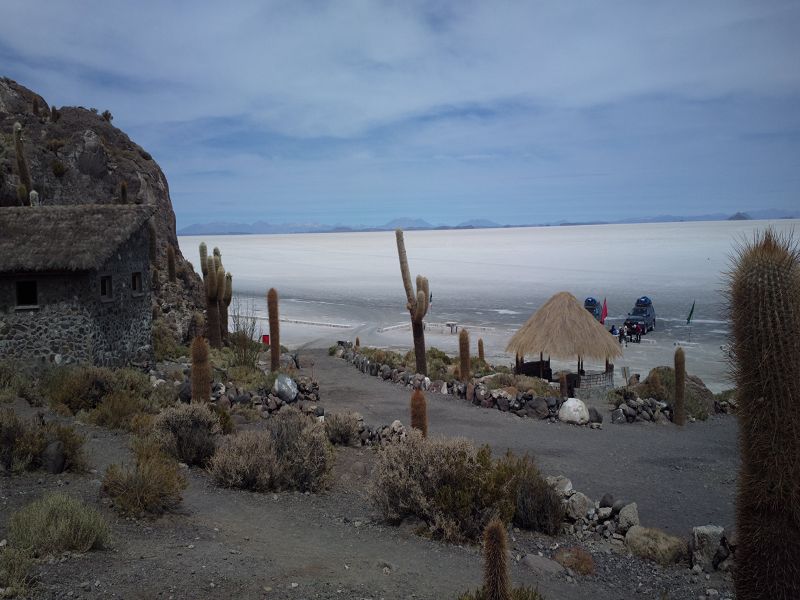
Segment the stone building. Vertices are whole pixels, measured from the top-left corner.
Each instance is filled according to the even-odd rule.
[[[116,205],[0,207],[0,358],[10,358],[25,363],[40,362],[58,364],[79,362],[105,366],[117,366],[150,358],[152,351],[148,221],[153,213],[152,206]]]

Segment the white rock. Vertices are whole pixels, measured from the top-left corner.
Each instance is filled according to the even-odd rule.
[[[691,561],[694,566],[698,565],[707,572],[713,571],[713,561],[719,547],[724,536],[724,528],[719,526],[711,525],[693,527],[691,540],[690,541]]]
[[[569,398],[564,402],[559,410],[558,415],[559,421],[581,425],[585,424],[589,422],[589,413],[587,408],[583,402],[576,398]]]
[[[573,485],[570,479],[562,475],[557,476],[547,476],[545,481],[550,485],[559,493],[564,497],[568,497],[573,494]]]

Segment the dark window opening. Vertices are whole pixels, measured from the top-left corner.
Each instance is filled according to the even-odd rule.
[[[38,296],[37,281],[18,281],[16,284],[16,302],[17,306],[38,306]]]
[[[113,297],[112,284],[112,276],[102,276],[100,279],[100,292],[101,298],[106,299],[110,299]]]
[[[133,293],[140,293],[143,291],[142,286],[142,272],[133,272],[131,280],[131,288]]]

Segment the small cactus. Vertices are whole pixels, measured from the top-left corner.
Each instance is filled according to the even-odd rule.
[[[478,357],[481,362],[485,362],[484,343],[482,338],[478,338]]]
[[[33,189],[32,183],[28,167],[24,152],[24,147],[22,135],[22,125],[16,121],[13,126],[13,135],[18,172],[21,184],[25,187],[24,198],[22,198],[22,203],[27,205],[29,192]]]
[[[55,106],[51,106],[50,117],[51,115],[51,120],[54,124],[55,123],[59,120],[60,117],[60,113]]]
[[[154,267],[152,270],[151,287],[152,290],[159,290],[160,288],[159,272],[157,268]]]
[[[460,377],[463,382],[468,382],[470,378],[470,347],[469,334],[467,329],[462,328],[459,334],[459,341]]]
[[[32,111],[33,115],[38,116],[40,115],[40,108],[39,101],[37,97],[34,97],[32,103]]]
[[[569,394],[567,380],[567,376],[565,372],[561,372],[559,376],[560,394],[562,398],[567,398]]]
[[[221,334],[218,298],[218,280],[213,257],[207,257],[208,273],[205,281],[206,293],[206,326],[208,339],[212,348],[221,348]]]
[[[208,265],[207,258],[208,260],[207,246],[205,242],[201,242],[199,246],[200,261],[201,269],[204,281],[208,274]]]
[[[220,340],[223,340],[226,336],[227,318],[225,318],[223,323],[224,297],[226,282],[226,273],[221,267],[217,272],[218,309],[220,324]]]
[[[790,236],[782,237],[769,229],[738,250],[730,277],[731,348],[738,401],[740,464],[736,505],[736,529],[738,536],[734,581],[737,600],[774,599],[786,600],[800,598],[800,430],[800,250]]]
[[[674,357],[675,379],[675,395],[673,420],[676,425],[684,426],[686,422],[685,395],[686,367],[685,369],[685,354],[683,348],[678,347],[675,352]]]
[[[191,345],[191,390],[192,402],[208,402],[211,395],[211,368],[209,360],[209,351],[207,342],[202,336],[196,336]]]
[[[506,529],[502,521],[494,518],[486,527],[484,531],[484,578],[483,597],[487,600],[511,600],[511,593],[507,563],[508,557],[508,547]]]
[[[277,371],[280,366],[280,331],[278,307],[278,292],[273,288],[269,289],[267,296],[269,322],[270,338],[271,371]]]
[[[174,247],[170,244],[167,249],[167,256],[168,278],[169,281],[174,283],[176,280],[176,266],[175,262],[176,260],[175,251]]]
[[[357,335],[355,342],[355,348],[358,349],[359,349],[361,345],[360,340],[360,339]]]
[[[40,203],[39,196],[38,192],[36,190],[32,190],[29,194],[29,205],[33,207],[34,206],[39,206]]]
[[[120,204],[128,204],[128,195],[127,182],[123,180],[120,184]]]
[[[428,433],[428,425],[426,400],[424,394],[421,389],[416,389],[412,394],[410,404],[411,427],[422,432],[423,437],[427,437]]]

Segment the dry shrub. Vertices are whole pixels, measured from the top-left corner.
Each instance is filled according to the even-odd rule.
[[[2,410],[0,414],[0,468],[8,472],[17,473],[27,470],[36,470],[42,466],[42,454],[51,442],[60,441],[63,445],[63,451],[65,459],[65,470],[79,472],[85,470],[86,462],[83,448],[84,438],[71,427],[51,422],[47,423],[37,420],[26,423],[19,419],[11,410]]]
[[[132,396],[142,398],[149,395],[151,388],[148,376],[134,369],[127,368],[114,370],[107,368],[88,366],[69,366],[52,369],[42,377],[42,391],[53,406],[66,406],[73,415],[82,410],[92,411],[105,398],[113,392],[129,392]]]
[[[687,545],[685,540],[668,534],[658,529],[634,526],[626,534],[625,543],[629,550],[635,555],[645,559],[651,560],[663,565],[673,564],[683,561],[687,556]]]
[[[534,396],[541,397],[553,396],[553,390],[547,381],[541,378],[522,375],[515,375],[515,387],[522,392],[531,392]]]
[[[131,417],[129,425],[129,430],[136,435],[148,435],[152,430],[153,423],[155,419],[154,415],[146,413],[137,413]]]
[[[0,597],[23,597],[27,596],[33,583],[33,577],[29,574],[34,562],[29,550],[21,550],[4,546],[0,551],[0,589],[4,589],[4,592],[0,593]]]
[[[89,414],[89,421],[96,425],[109,428],[131,430],[131,422],[133,417],[143,411],[143,404],[139,398],[126,391],[113,391],[103,399]]]
[[[571,548],[563,548],[558,551],[554,557],[555,561],[562,565],[563,567],[571,569],[578,574],[586,576],[595,574],[595,565],[591,554],[582,548],[578,547]]]
[[[132,446],[135,456],[135,467],[129,468],[114,464],[109,466],[104,476],[102,489],[113,499],[117,510],[126,515],[141,516],[145,514],[158,515],[177,507],[181,501],[181,493],[187,484],[175,460],[164,453],[158,443],[151,439],[135,439]]]
[[[257,491],[282,490],[316,491],[324,487],[332,465],[333,455],[323,425],[295,410],[286,410],[266,422],[267,428],[262,431],[248,431],[223,439],[209,466],[212,475],[219,485]]]
[[[564,507],[558,494],[547,482],[537,468],[533,459],[528,456],[516,457],[510,452],[498,460],[495,469],[500,473],[499,480],[504,481],[511,481],[508,490],[514,504],[513,522],[517,527],[541,532],[550,535],[557,535],[564,517]]]
[[[18,549],[29,550],[34,556],[41,557],[50,554],[56,555],[66,551],[83,552],[104,546],[108,541],[110,530],[108,525],[99,512],[73,497],[63,493],[51,493],[33,502],[11,516],[9,527],[10,542]]]
[[[226,409],[219,405],[213,403],[209,403],[208,406],[211,412],[215,414],[219,421],[221,432],[222,434],[227,435],[231,434],[235,429],[235,425],[231,417],[231,413]]]
[[[470,441],[458,438],[424,437],[417,430],[411,430],[405,442],[384,447],[379,456],[371,492],[372,499],[388,521],[398,522],[409,516],[415,516],[426,522],[432,536],[450,541],[475,540],[492,517],[509,523],[515,511],[512,477],[507,470],[498,470],[492,460],[490,449],[486,446],[476,449]]]
[[[333,413],[325,416],[325,429],[329,440],[332,444],[337,445],[351,446],[360,445],[359,428],[359,423],[355,414],[351,412],[345,413]]]
[[[204,404],[182,404],[166,409],[155,418],[153,424],[153,434],[166,452],[188,465],[204,466],[214,453],[217,437],[221,433],[221,429],[218,417]]]

